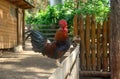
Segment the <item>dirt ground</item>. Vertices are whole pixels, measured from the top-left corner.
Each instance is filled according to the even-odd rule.
[[[2,55],[0,55],[0,79],[48,79],[49,76],[54,72],[57,67],[56,62],[54,59],[51,59],[41,55],[40,53],[36,53],[31,50],[28,50],[24,51],[20,53],[7,52]]]

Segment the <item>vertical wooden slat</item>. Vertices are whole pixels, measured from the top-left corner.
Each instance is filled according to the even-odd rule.
[[[86,17],[86,23],[85,21],[86,25],[86,66],[87,70],[90,70],[91,68],[91,61],[90,48],[90,29],[91,25],[90,20],[90,16],[88,14]]]
[[[110,15],[108,16],[107,27],[107,41],[108,45],[107,43],[108,47],[107,45],[108,50],[107,50],[109,53],[109,58],[108,56],[109,64],[109,71],[111,69],[110,66]]]
[[[78,16],[77,13],[74,17],[73,21],[74,31],[74,37],[78,36],[78,26],[77,22]]]
[[[99,22],[97,25],[97,70],[100,71],[101,67],[101,49],[100,46],[101,48],[100,44],[101,34],[101,24]]]
[[[110,17],[108,15],[107,27],[107,42],[110,43]]]
[[[91,21],[91,32],[92,30],[91,34],[92,38],[91,37],[92,41],[91,45],[92,43],[91,47],[92,59],[91,57],[92,65],[92,70],[96,70],[96,60],[95,47],[95,38],[96,34],[95,36],[96,27],[95,16],[92,16]]]
[[[80,29],[79,30],[80,34],[79,34],[81,39],[80,44],[81,45],[80,48],[81,46],[80,51],[80,62],[81,70],[85,70],[85,64],[86,66],[85,62],[86,58],[85,60],[85,39],[84,28],[82,16],[80,16],[79,19],[79,25]]]
[[[107,22],[105,20],[103,23],[103,71],[107,71],[108,69],[108,65],[107,52]]]

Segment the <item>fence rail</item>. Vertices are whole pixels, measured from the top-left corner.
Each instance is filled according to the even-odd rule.
[[[61,64],[61,66],[57,68],[55,72],[48,78],[51,79],[79,79],[79,52],[80,54],[79,49],[79,45],[76,46],[76,47],[69,56],[65,59],[64,60]]]

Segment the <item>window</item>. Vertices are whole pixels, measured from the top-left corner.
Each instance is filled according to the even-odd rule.
[[[17,18],[17,9],[11,6],[10,9],[10,15],[16,18]]]

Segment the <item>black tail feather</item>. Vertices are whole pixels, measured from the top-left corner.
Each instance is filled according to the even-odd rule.
[[[31,38],[31,42],[33,47],[33,49],[35,52],[39,52],[44,54],[45,52],[45,44],[47,39],[46,38],[41,32],[35,30],[31,30],[31,35],[30,33]]]

